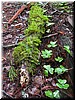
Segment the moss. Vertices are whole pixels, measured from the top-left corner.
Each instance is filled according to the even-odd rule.
[[[29,13],[28,26],[28,27],[25,31],[24,29],[25,39],[21,42],[20,42],[18,46],[16,48],[15,47],[13,52],[14,62],[17,64],[19,64],[24,60],[28,68],[29,66],[29,69],[28,69],[30,73],[33,73],[33,69],[34,69],[36,65],[38,65],[39,60],[39,56],[40,52],[38,48],[38,47],[41,43],[41,40],[39,40],[43,37],[42,36],[45,32],[45,25],[48,21],[48,19],[46,15],[44,15],[43,9],[39,6],[35,4],[35,5],[31,7],[31,9]]]
[[[44,14],[43,9],[37,5],[33,5],[35,6],[32,6],[30,11],[29,14],[28,24],[29,22],[28,28],[24,31],[25,35],[25,36],[29,36],[29,35],[33,34],[37,33],[35,34],[40,34],[40,35],[45,33],[45,26],[44,28],[45,25],[48,21],[48,17],[45,15]]]

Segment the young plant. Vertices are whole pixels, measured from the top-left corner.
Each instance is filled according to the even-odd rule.
[[[14,66],[11,66],[9,70],[9,74],[8,74],[11,81],[15,81],[14,80],[17,76],[16,70],[15,70]]]
[[[63,66],[61,64],[59,68],[55,68],[55,72],[58,74],[61,74],[67,71],[69,69],[67,69]]]
[[[50,58],[52,54],[52,50],[50,50],[44,49],[46,50],[42,50],[42,55],[40,55],[44,58]]]
[[[55,58],[55,61],[62,62],[63,60],[63,58],[58,56],[59,57]]]
[[[57,46],[56,42],[58,41],[53,42],[52,40],[48,46],[49,48],[52,47],[56,47]]]
[[[53,92],[50,90],[46,90],[45,93],[46,96],[50,98],[57,98],[55,99],[60,98],[59,91],[60,90],[56,90]]]
[[[71,55],[71,53],[69,45],[64,45],[64,49]]]
[[[54,72],[54,68],[53,68],[49,65],[45,65],[43,66],[46,70],[44,72],[45,76],[48,76],[48,72],[51,74],[55,73]]]
[[[62,89],[68,89],[69,85],[70,84],[66,84],[67,80],[63,79],[58,79],[58,83],[56,83],[56,87],[57,86]]]

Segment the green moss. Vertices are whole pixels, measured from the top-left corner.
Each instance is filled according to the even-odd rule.
[[[41,40],[39,40],[43,37],[42,36],[45,32],[45,25],[48,21],[48,19],[46,15],[44,15],[43,9],[39,6],[35,4],[35,5],[31,7],[31,9],[29,13],[28,26],[28,27],[25,31],[24,29],[25,39],[21,42],[20,42],[18,46],[15,48],[14,47],[13,55],[15,64],[19,64],[23,61],[25,61],[26,65],[30,68],[28,69],[30,73],[33,73],[35,66],[38,65],[39,61],[39,56],[40,52],[38,48],[38,47],[41,43]]]
[[[25,36],[29,36],[29,35],[33,34],[37,33],[35,34],[40,34],[40,35],[45,33],[45,26],[44,28],[45,25],[48,21],[48,17],[45,15],[44,14],[43,9],[37,5],[33,5],[35,6],[32,6],[30,11],[29,14],[28,24],[29,22],[28,28],[24,31],[25,35]],[[40,38],[41,38],[41,37],[40,36]]]
[[[9,68],[9,75],[8,73],[10,80],[10,81],[14,81],[14,80],[17,76],[16,70],[15,70],[14,66],[11,66],[10,70]]]

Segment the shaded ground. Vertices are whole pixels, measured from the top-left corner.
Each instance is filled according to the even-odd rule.
[[[3,29],[2,37],[3,49],[2,64],[2,69],[3,73],[2,77],[3,89],[3,99],[4,97],[6,98],[10,96],[13,96],[10,98],[26,98],[27,95],[30,98],[38,98],[42,97],[46,98],[44,91],[50,89],[53,91],[59,88],[55,85],[58,76],[58,78],[66,79],[70,85],[69,89],[66,90],[60,89],[61,98],[73,98],[73,68],[74,64],[73,59],[73,53],[74,49],[73,44],[73,25],[69,22],[71,22],[71,18],[69,21],[68,18],[71,15],[73,15],[73,3],[67,3],[68,6],[70,10],[70,12],[67,12],[63,10],[61,10],[54,6],[50,2],[41,4],[45,10],[48,10],[44,13],[47,15],[52,15],[52,17],[51,22],[55,23],[53,26],[49,27],[50,31],[49,33],[45,32],[47,33],[43,36],[41,45],[39,46],[39,50],[41,51],[45,49],[51,50],[47,46],[50,42],[51,41],[57,41],[58,46],[52,49],[53,50],[53,54],[51,58],[49,59],[42,59],[44,58],[40,57],[40,64],[36,67],[35,72],[33,76],[30,73],[29,78],[30,76],[29,84],[25,87],[21,87],[20,82],[20,76],[18,71],[18,76],[13,82],[9,79],[8,75],[9,67],[10,69],[11,65],[14,65],[14,61],[12,57],[12,52],[19,41],[23,40],[24,36],[24,29],[26,29],[28,22],[27,24],[27,20],[29,13],[30,8],[26,8],[18,17],[12,24],[8,24],[9,19],[10,19],[21,6],[27,3],[21,2],[3,2],[2,5],[2,16],[3,14],[2,21],[2,31]],[[60,65],[56,61],[55,63],[54,58],[58,56],[62,56],[64,59],[64,61],[60,63],[62,64],[62,65],[69,69],[71,68],[72,70],[70,70],[62,75],[57,76],[56,74],[50,75],[47,77],[45,77],[43,71],[44,71],[43,66],[45,64],[49,64],[53,67],[55,68]],[[66,44],[70,46],[72,54],[72,56],[68,55],[63,48],[63,45]],[[15,66],[15,68],[19,69],[22,66]],[[25,96],[22,95],[22,92],[24,92]],[[6,92],[8,96],[5,95]],[[14,45],[14,46],[11,45],[15,44]]]

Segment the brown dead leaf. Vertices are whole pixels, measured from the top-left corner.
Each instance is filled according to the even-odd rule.
[[[34,83],[41,85],[42,85],[44,81],[43,82],[42,76],[36,76],[34,79]]]

